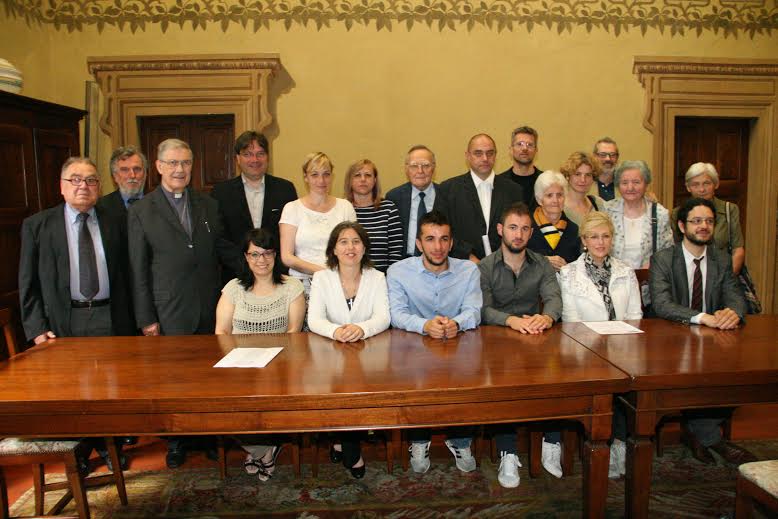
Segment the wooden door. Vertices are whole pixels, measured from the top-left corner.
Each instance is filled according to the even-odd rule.
[[[150,164],[147,180],[147,192],[155,188],[159,183],[159,174],[155,165],[156,153],[158,144],[167,138],[178,138],[188,143],[192,149],[194,162],[193,167],[191,185],[194,189],[209,192],[216,183],[232,178],[234,174],[234,162],[232,149],[234,141],[234,116],[230,114],[211,115],[151,116],[139,117],[138,125],[140,134],[141,149],[148,156]]]
[[[678,206],[690,197],[685,186],[685,173],[692,164],[698,162],[712,163],[719,173],[720,183],[716,193],[717,197],[737,204],[740,209],[741,227],[745,236],[747,227],[746,222],[748,171],[748,147],[751,121],[748,119],[730,118],[680,117],[675,119],[675,166],[673,207]]]

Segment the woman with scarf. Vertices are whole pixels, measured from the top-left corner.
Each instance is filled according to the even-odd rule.
[[[568,184],[565,178],[561,173],[549,170],[538,176],[534,186],[535,197],[538,204],[532,215],[533,232],[528,243],[528,248],[547,257],[551,264],[557,272],[566,264],[573,261],[580,255],[580,243],[578,239],[578,226],[567,218],[564,212],[565,196]]]
[[[640,288],[634,271],[626,264],[610,255],[614,234],[614,224],[606,213],[598,212],[589,212],[581,222],[580,233],[584,251],[577,260],[565,266],[560,270],[559,279],[563,303],[562,319],[567,322],[642,319]],[[618,478],[625,473],[625,460],[626,420],[624,413],[619,407],[614,406],[613,431],[614,440],[611,445],[609,472],[609,477]]]

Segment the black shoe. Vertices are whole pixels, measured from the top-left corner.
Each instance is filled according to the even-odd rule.
[[[366,464],[362,463],[364,464],[361,466],[356,468],[352,467],[349,469],[351,473],[352,476],[356,479],[361,479],[365,476],[366,470]]]
[[[329,453],[330,459],[332,463],[338,463],[342,462],[343,458],[343,453],[342,451],[338,451],[334,449],[334,445],[332,445],[331,444]]]
[[[186,453],[183,449],[179,449],[169,450],[166,457],[166,463],[168,468],[173,469],[177,468],[184,464],[186,457]]]
[[[110,455],[108,451],[99,450],[98,452],[105,464],[109,471],[113,472],[113,468],[112,461]],[[119,455],[121,470],[128,470],[129,462],[127,456],[120,452]]]
[[[133,445],[137,444],[138,440],[138,438],[134,436],[129,436],[127,437],[122,437],[120,441],[123,445]]]

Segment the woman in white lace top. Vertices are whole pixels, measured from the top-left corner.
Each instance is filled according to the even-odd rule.
[[[302,283],[297,279],[283,275],[281,261],[277,259],[278,241],[272,232],[262,229],[253,229],[247,233],[243,248],[246,264],[239,277],[232,280],[223,288],[216,312],[216,334],[284,333],[301,331],[305,312],[305,303]],[[246,436],[238,439],[248,454],[244,463],[245,470],[251,474],[257,474],[260,480],[265,481],[271,477],[280,448],[280,441],[273,445],[252,445],[253,437]]]

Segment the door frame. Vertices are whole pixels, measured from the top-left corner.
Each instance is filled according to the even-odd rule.
[[[778,60],[755,60],[720,58],[652,57],[635,57],[633,70],[646,91],[646,106],[643,124],[653,135],[653,164],[656,192],[661,200],[672,200],[675,147],[675,118],[688,116],[749,118],[752,122],[748,153],[749,170],[747,219],[749,223],[746,244],[746,262],[754,280],[766,313],[775,312],[778,302],[775,297],[776,285],[776,216],[778,209],[778,155],[775,151],[778,144]]]

